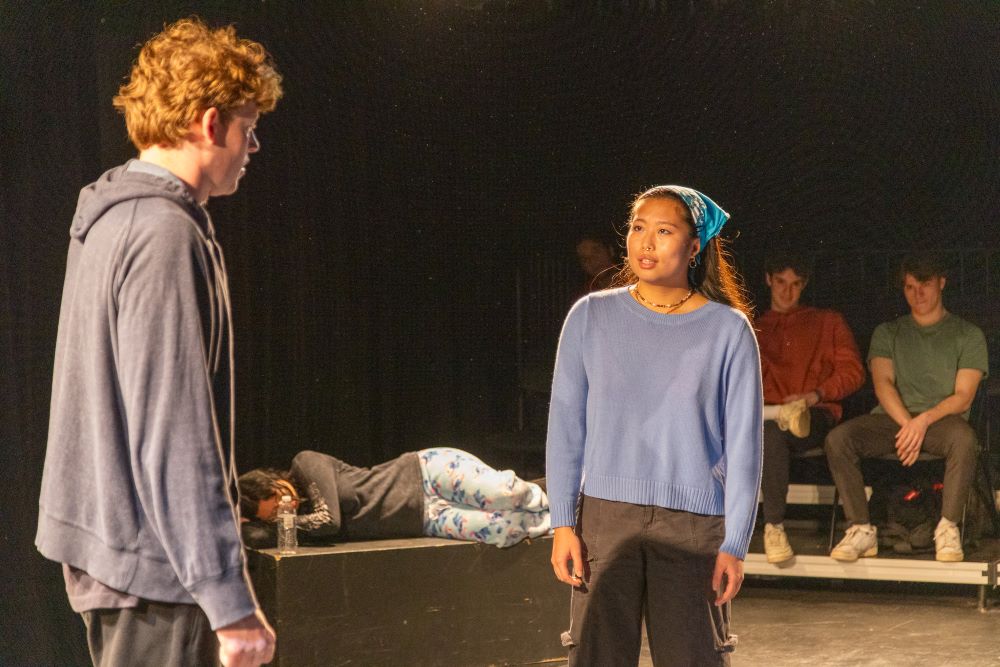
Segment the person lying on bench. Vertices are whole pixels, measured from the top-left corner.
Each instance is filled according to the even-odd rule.
[[[294,457],[290,470],[255,469],[238,477],[244,544],[258,549],[276,546],[275,520],[281,496],[290,494],[298,510],[296,524],[304,544],[329,544],[339,541],[402,538],[429,536],[484,542],[501,547],[511,546],[527,537],[534,538],[550,533],[550,519],[547,495],[538,484],[519,479],[512,470],[498,471],[468,452],[452,448],[436,448],[407,453],[371,468],[353,466],[332,456],[313,451],[302,451]]]
[[[802,306],[800,298],[811,276],[811,266],[792,252],[770,254],[765,261],[765,278],[770,291],[770,309],[756,320],[761,359],[764,401],[763,471],[761,487],[765,525],[764,546],[768,563],[781,563],[795,556],[783,527],[789,481],[790,454],[822,447],[824,438],[843,416],[840,401],[858,390],[864,382],[865,373],[853,335],[842,315],[836,311]]]
[[[911,313],[878,326],[872,335],[868,358],[878,404],[872,412],[847,421],[831,431],[824,443],[829,466],[851,525],[842,541],[831,551],[832,558],[846,562],[877,555],[876,527],[871,526],[860,462],[864,458],[874,458],[895,453],[904,467],[913,465],[922,450],[946,459],[942,495],[942,516],[934,534],[936,561],[961,561],[964,557],[958,526],[975,472],[978,444],[976,434],[966,421],[978,386],[988,369],[987,343],[981,329],[945,310],[941,296],[946,283],[944,265],[932,254],[910,255],[903,260],[900,273],[903,291]]]

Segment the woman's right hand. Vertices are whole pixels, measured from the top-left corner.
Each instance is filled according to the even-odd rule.
[[[573,527],[564,526],[555,528],[551,561],[557,580],[575,587],[583,584],[585,574],[582,544]]]

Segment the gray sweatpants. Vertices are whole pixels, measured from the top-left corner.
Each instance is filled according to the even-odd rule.
[[[706,666],[729,665],[729,655],[736,643],[729,633],[730,606],[715,607],[711,582],[717,551],[724,537],[724,518],[583,496],[576,530],[585,548],[584,585],[573,589],[571,600],[571,626],[561,639],[568,648],[570,666],[636,666],[641,646],[641,626],[645,617],[648,641],[655,666]]]

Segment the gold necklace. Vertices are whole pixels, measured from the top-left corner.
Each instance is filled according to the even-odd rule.
[[[693,288],[689,288],[688,293],[680,300],[672,304],[656,304],[644,298],[638,290],[638,285],[633,285],[632,291],[640,301],[648,306],[670,310],[676,309],[690,299],[694,292]]]

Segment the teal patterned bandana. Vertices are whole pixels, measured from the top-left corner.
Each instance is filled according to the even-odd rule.
[[[717,236],[728,219],[731,216],[707,196],[691,188],[675,185],[657,186],[654,190],[667,190],[679,196],[690,210],[700,242],[699,255],[706,248],[708,241]]]

